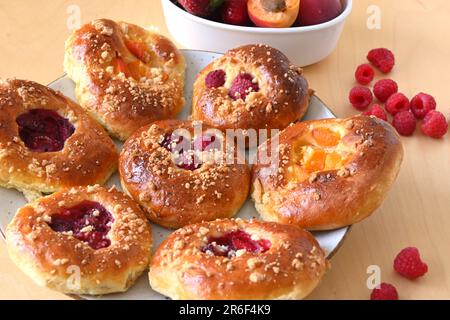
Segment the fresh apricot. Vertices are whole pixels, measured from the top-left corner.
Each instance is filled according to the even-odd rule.
[[[247,5],[249,16],[253,23],[258,27],[279,28],[284,28],[292,26],[296,20],[299,12],[300,0],[249,0]]]

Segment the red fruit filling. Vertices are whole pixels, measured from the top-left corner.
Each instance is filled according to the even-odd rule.
[[[171,152],[183,153],[184,150],[180,147],[179,146],[184,140],[184,136],[175,136],[171,133],[166,133],[160,145],[163,147],[167,150]]]
[[[210,149],[208,150],[216,149],[220,149],[221,146],[220,141],[214,134],[206,134],[199,137],[197,137],[194,141],[194,146],[195,150],[206,151],[204,150]]]
[[[222,86],[226,83],[225,82],[226,75],[224,71],[219,69],[220,70],[216,70],[209,72],[205,79],[205,84],[207,88],[217,88]]]
[[[86,200],[75,206],[58,213],[51,216],[51,223],[48,224],[55,232],[72,232],[73,236],[79,240],[84,242],[94,249],[99,249],[107,247],[112,243],[107,237],[109,231],[114,220],[113,216],[103,206],[96,202]]]
[[[395,64],[395,57],[393,53],[389,50],[385,48],[378,48],[371,50],[368,54],[367,59],[377,68],[382,72],[386,74],[390,72],[393,68]]]
[[[236,100],[240,99],[245,100],[248,95],[252,92],[259,92],[259,86],[257,82],[255,82],[253,76],[247,73],[242,73],[236,77],[233,81],[230,89],[228,94],[231,99]]]
[[[416,118],[418,119],[422,119],[427,115],[429,111],[437,109],[436,108],[437,104],[433,96],[423,93],[418,93],[411,101],[411,110]]]
[[[31,150],[37,152],[55,152],[63,149],[65,141],[74,133],[75,129],[73,125],[66,119],[62,117],[55,111],[43,109],[33,109],[17,117],[16,121],[19,128],[19,135],[26,146]]]
[[[202,248],[202,252],[215,255],[216,256],[234,257],[236,255],[236,251],[241,250],[245,250],[251,253],[262,253],[270,249],[271,245],[270,241],[265,239],[253,240],[250,234],[241,230],[230,232],[220,237],[210,237],[207,244]]]
[[[175,136],[171,133],[167,133],[164,137],[160,145],[169,151],[176,155],[176,165],[180,168],[193,171],[201,167],[201,160],[196,156],[192,150],[192,143],[190,142],[186,145],[184,142],[185,138],[181,136]],[[204,151],[208,148],[212,147],[217,148],[217,144],[220,143],[216,136],[210,134],[206,134],[196,138],[193,143],[195,150]]]

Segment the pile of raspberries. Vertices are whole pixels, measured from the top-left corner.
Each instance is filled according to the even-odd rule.
[[[388,113],[392,116],[392,124],[400,135],[407,136],[412,136],[416,129],[417,121],[422,120],[420,125],[422,133],[427,136],[438,139],[444,136],[448,130],[448,123],[446,117],[440,112],[435,110],[437,105],[434,97],[426,93],[419,93],[410,100],[402,93],[398,92],[398,85],[393,79],[384,79],[377,81],[373,87],[373,92],[367,87],[373,80],[375,76],[373,66],[384,74],[390,73],[395,64],[395,55],[389,50],[384,48],[372,49],[368,54],[367,58],[370,63],[360,65],[355,72],[356,81],[362,86],[357,86],[351,89],[349,96],[349,100],[355,109],[362,111],[364,115],[371,116],[375,116],[383,120],[388,121]],[[372,104],[375,95],[379,103]],[[384,108],[381,106],[384,102]]]
[[[395,271],[404,277],[410,280],[414,280],[426,274],[428,270],[428,265],[424,262],[421,259],[419,251],[416,247],[407,247],[399,252],[394,260],[393,266]],[[391,284],[383,282],[376,288],[372,292],[370,298],[372,300],[399,300],[397,289]]]

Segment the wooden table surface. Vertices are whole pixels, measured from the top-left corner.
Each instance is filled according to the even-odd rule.
[[[367,299],[370,293],[366,285],[368,266],[377,265],[382,269],[382,281],[394,283],[402,299],[450,299],[450,145],[449,135],[438,141],[423,137],[418,131],[414,137],[403,138],[406,156],[398,179],[381,207],[371,218],[353,227],[343,246],[332,260],[332,267],[321,284],[310,297],[314,299]],[[398,82],[402,92],[411,97],[421,91],[428,92],[435,96],[439,110],[450,116],[450,43],[447,38],[450,33],[450,2],[446,0],[355,0],[353,12],[346,26],[338,47],[330,57],[318,64],[305,69],[307,77],[319,96],[341,117],[349,116],[355,113],[347,101],[348,90],[354,85],[353,74],[356,66],[363,62],[369,49],[382,46],[390,48],[396,53],[397,63],[395,70],[390,76]],[[82,23],[101,17],[124,20],[144,26],[156,25],[163,34],[167,34],[159,1],[153,0],[116,0],[112,1],[88,0],[40,0],[0,0],[0,77],[15,77],[33,80],[46,84],[59,77],[63,72],[62,66],[64,41],[70,32],[66,24],[72,4],[80,6]],[[0,299],[59,299],[68,298],[63,295],[37,286],[16,268],[8,258],[4,243],[0,241]],[[395,274],[392,268],[392,262],[397,252],[407,246],[418,246],[429,267],[428,275],[416,281],[409,281]],[[381,17],[381,29],[370,30],[367,26],[367,8],[372,4],[379,6]]]

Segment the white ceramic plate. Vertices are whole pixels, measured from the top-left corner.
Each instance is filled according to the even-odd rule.
[[[186,105],[179,117],[183,119],[187,118],[190,113],[190,109],[193,84],[196,76],[204,67],[214,59],[220,56],[220,54],[210,52],[189,50],[183,50],[187,65],[185,91]],[[0,215],[0,231],[4,237],[4,231],[7,225],[19,207],[23,206],[27,202],[22,194],[14,190],[0,188],[0,201],[2,204],[2,211]],[[134,286],[130,290],[125,293],[113,294],[102,297],[84,297],[82,298],[93,299],[103,298],[110,299],[164,299],[164,297],[151,289],[148,282],[147,273],[144,273]],[[349,229],[350,228],[343,228],[338,230],[323,232],[317,232],[314,234],[329,258],[338,249]],[[334,118],[333,114],[318,98],[314,96],[311,101],[310,107],[305,119],[311,119]],[[75,100],[74,91],[74,84],[69,78],[64,76],[51,83],[49,87],[60,91],[71,99]],[[248,200],[240,211],[237,216],[241,218],[247,219],[259,216],[251,200]],[[153,225],[154,250],[156,249],[166,236],[172,232],[157,225]],[[120,184],[117,172],[108,182],[109,185],[117,185],[120,189]],[[116,143],[120,149],[120,142]]]

